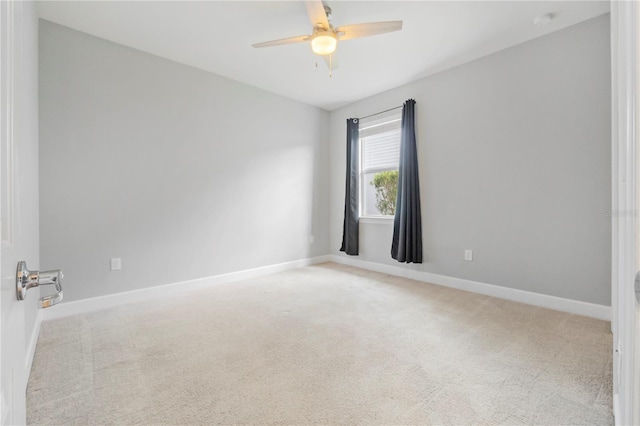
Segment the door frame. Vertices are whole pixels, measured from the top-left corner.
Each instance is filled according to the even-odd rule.
[[[638,74],[640,69],[638,59],[638,14],[640,10],[637,1],[619,1],[611,0],[611,62],[612,94],[612,261],[612,313],[614,388],[613,406],[616,425],[637,424],[640,420],[638,413],[640,409],[638,383],[640,364],[636,359],[640,354],[640,341],[637,337],[638,327],[636,320],[637,310],[634,292],[634,278],[640,266],[638,242],[640,238],[638,223],[638,174],[639,168],[638,153]]]

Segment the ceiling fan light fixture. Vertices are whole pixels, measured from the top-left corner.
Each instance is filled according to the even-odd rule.
[[[312,38],[311,43],[312,49],[315,54],[322,55],[328,55],[332,53],[336,50],[337,42],[337,38],[333,33],[327,32],[321,32],[323,33],[318,33]]]

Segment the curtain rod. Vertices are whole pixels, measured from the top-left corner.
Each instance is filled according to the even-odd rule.
[[[396,109],[402,108],[404,106],[400,105],[402,106],[399,106],[382,111],[377,113],[371,114],[367,116],[361,117],[360,116],[359,120],[368,118],[385,113]]]

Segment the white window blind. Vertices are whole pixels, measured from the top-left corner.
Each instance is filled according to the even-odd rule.
[[[397,168],[398,166],[400,151],[400,128],[396,130],[389,131],[382,133],[373,135],[362,138],[363,155],[362,170],[365,173],[382,170]]]
[[[400,145],[401,110],[394,110],[389,112],[371,117],[360,121],[360,133],[362,153],[362,172],[366,173],[397,168],[399,163]]]

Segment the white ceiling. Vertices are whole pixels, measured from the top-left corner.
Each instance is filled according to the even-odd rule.
[[[357,1],[325,0],[333,11],[334,26],[375,21],[404,20],[403,31],[365,38],[340,42],[337,51],[338,68],[331,79],[322,60],[313,54],[308,44],[287,45],[258,49],[250,47],[254,43],[292,36],[309,34],[311,30],[304,3],[297,1],[81,1],[47,1],[38,3],[40,17],[102,38],[208,71],[329,110],[454,66],[609,12],[609,1]],[[534,17],[551,12],[555,17],[547,28],[536,29],[532,24]]]

